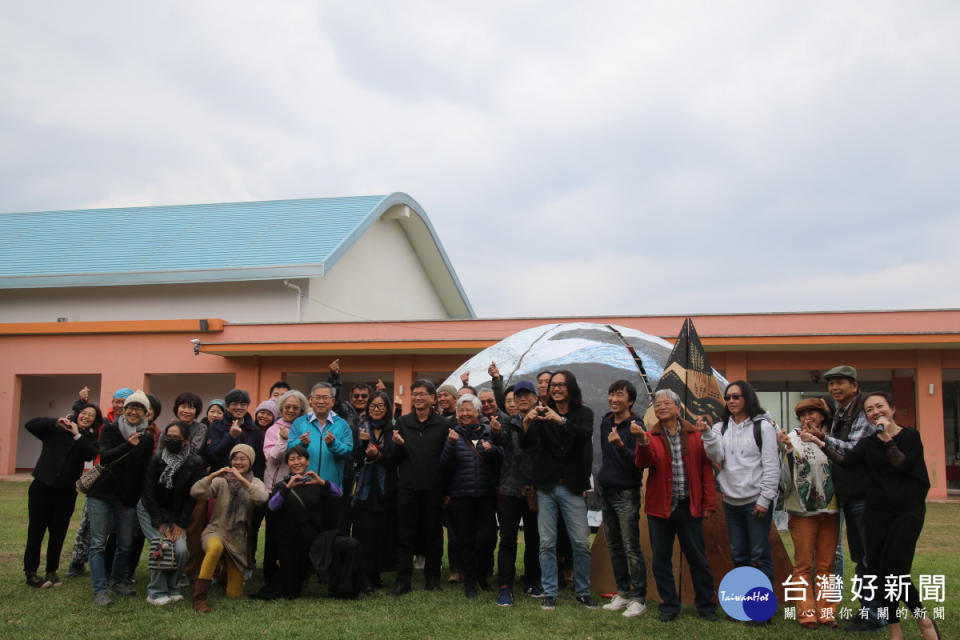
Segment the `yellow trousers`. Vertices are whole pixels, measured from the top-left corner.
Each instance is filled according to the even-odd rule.
[[[207,539],[207,547],[198,577],[205,580],[209,580],[213,578],[216,567],[224,551],[222,540],[216,536],[212,536]],[[241,597],[243,593],[243,574],[228,554],[225,560],[227,571],[226,596],[232,598]]]

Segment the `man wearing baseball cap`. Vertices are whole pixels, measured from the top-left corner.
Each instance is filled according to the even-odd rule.
[[[499,585],[498,606],[510,606],[513,602],[513,586],[516,570],[517,537],[521,518],[524,524],[525,550],[524,554],[525,594],[537,598],[542,597],[543,592],[540,586],[539,539],[536,510],[530,508],[537,503],[533,486],[533,454],[520,446],[523,417],[537,405],[538,397],[534,385],[527,381],[520,381],[514,385],[514,397],[519,411],[516,416],[509,417],[503,425],[498,441],[503,447],[504,453],[498,489],[498,519],[500,526],[500,543],[498,553],[498,579]]]
[[[873,434],[875,429],[864,413],[864,395],[860,392],[857,369],[849,365],[838,365],[826,372],[823,377],[827,382],[829,393],[837,405],[828,433],[820,436],[826,447],[846,456],[860,440]],[[833,475],[836,491],[840,499],[847,531],[847,538],[851,558],[856,566],[856,575],[861,578],[871,573],[866,565],[864,513],[866,506],[867,473],[863,466],[847,466],[833,465]],[[881,629],[883,624],[877,617],[876,607],[867,599],[861,597],[861,607],[869,611],[867,620],[858,615],[846,629],[852,631],[872,631]]]

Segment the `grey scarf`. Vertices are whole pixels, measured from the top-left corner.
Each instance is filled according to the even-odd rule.
[[[164,447],[161,451],[161,460],[167,465],[159,477],[159,483],[168,489],[172,489],[173,486],[174,476],[185,461],[190,452],[189,448],[184,447],[179,454],[172,454]]]
[[[120,432],[124,439],[127,440],[136,432],[142,432],[146,427],[146,421],[144,420],[136,427],[129,424],[126,419],[122,414],[117,420],[117,424]]]

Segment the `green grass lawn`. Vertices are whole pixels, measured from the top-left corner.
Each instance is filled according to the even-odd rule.
[[[212,588],[210,603],[214,610],[209,616],[193,613],[189,600],[157,609],[144,601],[147,572],[145,559],[137,575],[138,598],[119,599],[112,608],[93,607],[90,576],[66,580],[62,588],[42,590],[27,587],[23,579],[22,556],[27,524],[26,497],[28,483],[0,482],[0,639],[65,638],[176,638],[232,640],[236,638],[431,638],[436,640],[466,638],[707,638],[717,640],[732,638],[852,638],[858,635],[823,629],[813,633],[778,614],[772,627],[752,629],[727,621],[715,624],[700,621],[688,607],[673,624],[659,623],[654,602],[648,602],[649,612],[639,618],[625,619],[617,613],[585,610],[574,602],[573,591],[563,591],[556,611],[540,611],[538,601],[519,595],[513,608],[497,608],[494,593],[483,593],[474,601],[464,599],[460,586],[445,586],[441,594],[422,591],[422,576],[414,576],[414,592],[401,598],[388,597],[385,591],[349,602],[326,597],[324,588],[312,582],[302,599],[295,601],[260,602],[246,598],[226,600],[221,586]],[[944,638],[960,638],[960,560],[954,548],[960,526],[960,504],[930,504],[913,569],[915,573],[947,575],[946,618],[940,625]],[[71,526],[60,574],[65,572],[74,534]],[[910,619],[904,626],[908,638],[920,637],[915,625]],[[260,586],[259,571],[245,591],[249,594]],[[81,496],[72,526],[78,523],[83,500]]]

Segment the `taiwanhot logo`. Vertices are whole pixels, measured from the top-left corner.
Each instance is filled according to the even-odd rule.
[[[719,585],[718,596],[720,606],[727,615],[739,621],[747,621],[751,620],[761,622],[769,620],[775,615],[778,607],[778,602],[772,590],[771,582],[764,573],[753,567],[737,567],[726,574]]]

